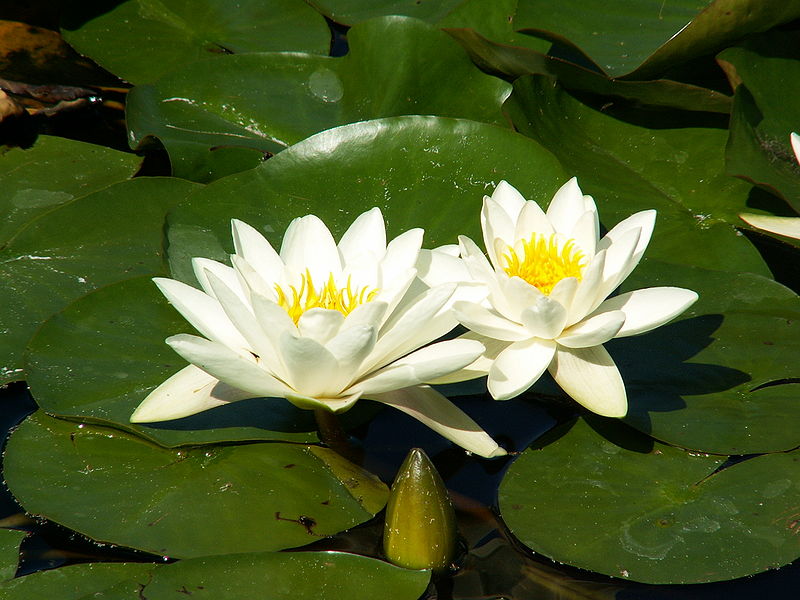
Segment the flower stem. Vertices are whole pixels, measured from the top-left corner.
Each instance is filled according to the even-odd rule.
[[[363,458],[363,453],[351,444],[348,436],[342,427],[338,417],[332,412],[322,409],[315,409],[314,411],[319,437],[323,443],[343,457],[356,464],[361,465]]]

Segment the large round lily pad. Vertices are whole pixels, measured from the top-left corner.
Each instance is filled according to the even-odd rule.
[[[4,337],[0,349],[0,384],[23,379],[22,354],[25,345],[40,323],[73,300],[103,285],[148,273],[155,274],[163,272],[162,241],[164,215],[168,208],[184,198],[195,185],[182,180],[162,178],[141,178],[116,184],[58,207],[33,221],[0,251],[0,278],[4,282],[0,289],[0,331]]]
[[[142,598],[141,593],[144,584],[148,582],[157,566],[153,564],[143,563],[127,563],[115,564],[92,563],[68,566],[34,573],[0,583],[0,600],[17,600],[21,598],[39,599],[54,598],[61,600],[84,600],[90,598],[101,598],[109,600],[138,600]]]
[[[157,136],[169,150],[174,175],[204,182],[220,176],[218,158],[223,151],[250,149],[252,154],[241,162],[240,171],[258,164],[262,152],[273,154],[313,134],[340,125],[374,118],[410,114],[453,116],[505,125],[500,106],[510,92],[510,84],[481,72],[452,38],[438,29],[419,20],[395,16],[368,21],[348,31],[349,53],[341,59],[297,53],[266,53],[220,56],[191,64],[165,76],[151,86],[140,86],[129,94],[126,115],[134,146],[148,136]]]
[[[687,452],[655,442],[618,423],[594,418],[569,425],[531,448],[512,464],[500,488],[500,513],[516,537],[533,550],[562,562],[613,576],[649,583],[698,583],[737,578],[787,564],[799,556],[797,494],[800,489],[800,453],[772,454],[751,459],[718,471],[725,458]]]
[[[178,0],[126,0],[109,7],[108,3],[96,0],[65,5],[62,14],[61,30],[64,37],[72,46],[121,78],[137,84],[150,82],[169,70],[213,54],[274,51],[301,51],[327,54],[330,43],[330,33],[323,17],[301,0],[196,0],[189,2]]]
[[[40,407],[52,414],[90,422],[113,425],[169,446],[227,441],[261,440],[316,441],[316,426],[312,412],[298,409],[281,398],[245,400],[183,419],[146,426],[129,423],[130,415],[149,392],[187,364],[163,340],[171,335],[195,330],[170,306],[149,277],[139,277],[103,288],[77,301],[45,323],[29,345],[27,355],[28,383]]]
[[[54,419],[39,412],[27,419],[12,435],[6,447],[4,469],[7,486],[28,512],[45,516],[97,540],[127,546],[171,557],[188,557],[279,549],[307,544],[367,520],[384,506],[388,492],[384,484],[328,449],[292,444],[268,443],[172,450],[159,447],[142,439],[117,430]]]

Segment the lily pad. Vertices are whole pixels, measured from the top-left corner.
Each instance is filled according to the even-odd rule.
[[[42,515],[95,539],[163,555],[182,558],[243,552],[270,551],[307,544],[365,521],[382,508],[388,494],[385,484],[353,465],[344,481],[337,478],[333,465],[344,460],[332,451],[293,444],[269,443],[201,447],[183,450],[165,449],[115,429],[77,424],[49,417],[39,412],[25,420],[7,442],[4,467],[7,486],[29,513]]]
[[[800,107],[786,99],[800,97],[800,52],[797,47],[800,39],[795,33],[775,31],[749,40],[740,46],[725,50],[718,57],[733,83],[737,84],[727,156],[727,172],[752,182],[782,197],[796,212],[800,212],[800,169],[790,143],[790,133],[800,129]]]
[[[654,235],[647,251],[647,257],[715,270],[754,273],[769,276],[770,272],[756,250],[733,226],[741,223],[737,214],[746,208],[752,186],[724,174],[724,152],[727,136],[724,130],[697,126],[682,113],[638,113],[631,115],[645,122],[631,123],[581,103],[546,77],[533,76],[517,79],[514,92],[505,105],[516,127],[542,144],[555,154],[569,172],[577,176],[583,190],[595,197],[603,224],[613,224],[639,210],[655,208],[659,214]]]
[[[737,40],[800,17],[800,2],[779,0],[717,0],[705,3],[694,0],[676,0],[668,3],[657,0],[627,0],[610,7],[603,4],[588,5],[580,0],[568,0],[556,3],[543,0],[520,0],[516,17],[516,25],[520,30],[576,47],[602,71],[612,77],[624,76],[629,79],[649,79],[659,75],[669,68],[696,57],[714,53]]]
[[[127,118],[133,146],[141,143],[148,136],[157,136],[169,151],[174,175],[204,182],[220,176],[215,167],[220,149],[250,149],[252,155],[244,157],[240,170],[254,166],[262,159],[261,152],[273,154],[313,134],[339,125],[380,117],[419,114],[461,117],[498,124],[506,124],[500,107],[510,92],[510,85],[477,69],[456,42],[434,27],[416,19],[394,16],[361,23],[348,32],[349,53],[340,59],[295,53],[264,53],[234,56],[220,56],[191,64],[160,79],[152,86],[137,87],[128,95]]]
[[[534,141],[504,128],[471,121],[436,117],[408,116],[357,123],[325,131],[296,144],[255,169],[218,180],[194,194],[169,216],[169,257],[173,276],[194,283],[188,256],[222,257],[231,249],[230,218],[239,218],[258,228],[278,248],[282,233],[292,218],[312,213],[320,217],[337,237],[342,234],[358,214],[376,205],[382,209],[390,238],[419,225],[425,228],[425,248],[456,242],[458,234],[480,237],[479,213],[483,195],[491,192],[503,178],[544,203],[568,177],[550,153]],[[172,238],[177,229],[179,238]]]
[[[5,216],[0,223],[0,247],[4,246],[19,230],[36,217],[74,199],[88,194],[132,176],[138,168],[141,159],[135,155],[112,150],[104,147],[57,137],[39,136],[34,146],[28,150],[12,149],[0,155],[0,175],[5,190],[0,200],[0,211]]]
[[[0,351],[0,384],[23,379],[22,350],[40,323],[73,300],[103,285],[148,273],[155,274],[163,272],[162,243],[162,228],[164,215],[169,207],[185,197],[195,185],[182,180],[162,178],[141,178],[116,184],[65,204],[37,218],[16,235],[12,241],[0,250],[0,275],[6,283],[0,289],[0,303],[4,308],[0,317],[0,331],[5,339]]]
[[[462,0],[443,0],[436,2],[410,2],[406,0],[309,0],[309,3],[319,10],[322,14],[339,23],[352,26],[368,19],[389,15],[403,15],[431,22],[435,22],[445,17],[454,9],[465,2]]]
[[[254,399],[242,401],[183,419],[145,426],[129,423],[130,415],[147,394],[186,364],[163,340],[170,335],[194,331],[167,302],[149,277],[138,277],[105,287],[80,299],[47,321],[40,329],[28,347],[26,368],[29,386],[40,407],[52,414],[86,422],[110,425],[131,432],[167,446],[192,445],[223,441],[278,440],[301,442],[316,441],[316,426],[312,412],[298,409],[283,399]]]
[[[790,290],[767,278],[747,273],[734,274],[645,260],[622,286],[623,291],[661,285],[672,285],[694,289],[701,298],[677,321],[640,336],[612,341],[606,345],[619,367],[628,390],[629,412],[624,420],[637,429],[668,443],[697,451],[724,454],[743,454],[785,451],[800,446],[800,431],[785,425],[800,420],[797,379],[800,374],[800,298]]]
[[[533,550],[555,560],[609,575],[647,583],[672,584],[700,583],[737,578],[787,564],[800,555],[796,532],[798,513],[796,498],[800,485],[800,453],[772,454],[747,460],[718,471],[725,458],[687,452],[658,443],[617,423],[593,418],[566,426],[527,450],[510,467],[500,489],[500,507],[503,518],[515,536]]]
[[[199,0],[189,3],[178,0],[125,0],[109,9],[108,3],[96,0],[66,5],[62,13],[61,32],[69,44],[121,78],[137,84],[151,82],[167,71],[213,54],[273,51],[290,51],[328,54],[330,35],[325,19],[301,0]]]
[[[453,28],[446,31],[464,46],[476,63],[484,69],[515,79],[523,75],[542,74],[556,78],[567,89],[622,98],[648,105],[728,114],[731,110],[731,97],[716,91],[695,85],[663,79],[651,81],[632,81],[613,79],[606,75],[555,56],[531,49],[497,42],[493,39],[485,37],[473,29]]]
[[[371,600],[385,595],[389,589],[392,600],[417,600],[424,592],[430,579],[430,572],[406,570],[372,558],[339,552],[298,552],[294,553],[258,553],[196,558],[183,561],[159,569],[144,590],[145,596],[166,600],[172,599],[179,600],[190,594],[193,599],[234,600],[261,597],[267,588],[271,597],[298,600]]]
[[[88,600],[92,599],[119,600],[141,600],[141,589],[150,579],[157,566],[152,564],[129,563],[113,564],[94,563],[74,565],[38,572],[0,583],[0,600],[4,600],[57,598],[61,600]]]

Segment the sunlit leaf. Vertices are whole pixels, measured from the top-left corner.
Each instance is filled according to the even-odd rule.
[[[9,488],[29,513],[42,515],[100,541],[110,542],[173,557],[187,557],[273,550],[307,544],[370,519],[385,501],[389,490],[373,476],[354,467],[342,482],[320,456],[333,451],[293,444],[270,443],[202,447],[182,450],[168,450],[118,430],[67,422],[38,413],[30,417],[12,434],[5,451],[5,477]]]
[[[0,533],[0,581],[2,581],[13,578],[18,568],[20,543],[28,535],[28,531],[20,531],[7,529],[3,529]]]
[[[594,418],[564,428],[544,438],[512,464],[500,488],[500,512],[514,535],[533,550],[558,561],[609,575],[649,583],[696,583],[733,579],[790,563],[800,554],[797,542],[798,510],[795,491],[800,483],[800,456],[797,452],[756,457],[715,472],[725,461],[724,457],[695,454],[657,443],[618,424]]]
[[[341,59],[295,53],[265,53],[236,56],[221,56],[189,65],[164,77],[153,85],[136,88],[128,95],[127,118],[134,146],[150,135],[157,136],[169,151],[174,175],[204,182],[229,173],[230,169],[219,172],[219,154],[235,148],[242,159],[239,170],[255,166],[262,158],[261,153],[275,153],[311,135],[335,126],[374,118],[408,114],[452,116],[505,125],[500,106],[510,92],[510,85],[477,69],[462,50],[448,35],[419,20],[401,17],[387,17],[360,24],[348,32],[349,53]],[[251,154],[242,156],[248,148]]]
[[[521,30],[577,47],[602,71],[613,77],[625,76],[632,79],[648,79],[663,73],[666,69],[696,57],[713,53],[739,39],[800,17],[800,2],[776,0],[716,0],[712,2],[692,0],[676,0],[669,2],[658,0],[626,0],[610,6],[603,4],[587,4],[578,0],[551,2],[544,0],[520,0],[516,17],[516,25]]]
[[[21,351],[40,323],[73,300],[100,286],[148,273],[155,274],[163,272],[162,243],[162,228],[164,215],[168,208],[186,196],[195,185],[177,179],[141,178],[111,186],[89,195],[64,204],[29,223],[10,243],[0,250],[0,277],[6,282],[0,288],[0,304],[5,308],[0,315],[0,329],[4,342],[0,348],[0,383],[24,379]]]
[[[731,122],[730,141],[727,152],[727,171],[766,188],[783,197],[796,212],[800,212],[800,169],[790,143],[790,133],[800,129],[800,107],[797,102],[786,100],[800,98],[800,54],[797,34],[785,32],[771,32],[751,39],[740,46],[727,49],[718,56],[718,60],[725,68],[734,84],[738,83]]]
[[[107,2],[94,1],[66,4],[62,13],[61,31],[66,40],[80,52],[120,77],[134,83],[151,82],[163,73],[204,57],[215,54],[273,51],[294,51],[327,54],[330,43],[330,33],[324,19],[302,0],[197,0],[189,3],[178,0],[127,0],[110,7]]]

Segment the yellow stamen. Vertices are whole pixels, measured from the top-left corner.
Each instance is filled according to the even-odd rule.
[[[345,288],[338,288],[333,275],[329,275],[327,282],[318,290],[314,284],[310,271],[307,268],[301,279],[300,289],[293,285],[289,286],[289,295],[276,283],[275,288],[278,299],[278,304],[284,308],[296,324],[305,312],[313,308],[320,308],[336,310],[346,316],[358,306],[371,301],[377,296],[379,289],[371,289],[365,286],[359,289],[352,287],[349,275]]]
[[[556,284],[564,278],[575,277],[580,282],[584,263],[584,254],[571,239],[561,246],[558,242],[555,234],[548,237],[534,233],[528,240],[522,242],[522,258],[514,248],[509,246],[503,257],[506,262],[505,271],[510,277],[517,276],[539,289],[544,295],[549,295]]]

